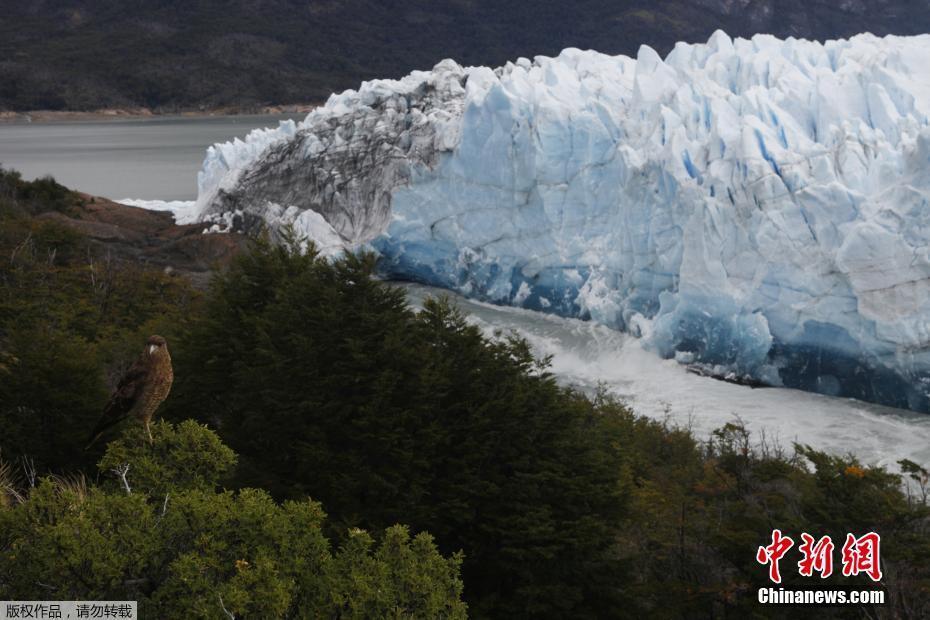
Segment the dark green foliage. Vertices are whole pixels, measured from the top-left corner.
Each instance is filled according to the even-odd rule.
[[[325,100],[331,91],[357,87],[362,79],[403,76],[414,69],[428,69],[446,57],[468,65],[499,65],[522,56],[553,55],[568,47],[634,55],[642,43],[667,53],[677,41],[704,42],[717,28],[739,37],[759,32],[823,40],[865,32],[920,35],[930,28],[926,6],[912,0],[858,3],[829,0],[787,0],[734,3],[730,0],[531,0],[408,0],[399,3],[380,0],[301,1],[289,0],[152,0],[146,2],[115,0],[0,0],[0,109],[89,109],[113,106],[146,106],[165,109],[202,106],[245,106]]]
[[[98,418],[107,394],[96,347],[79,337],[44,326],[16,329],[0,344],[9,360],[6,371],[0,370],[0,447],[5,458],[12,459],[25,456],[33,458],[41,471],[68,469],[89,463],[82,452],[82,440]]]
[[[802,531],[817,538],[830,534],[835,544],[835,572],[828,582],[840,586],[874,587],[867,578],[842,578],[839,551],[848,532],[860,535],[876,530],[882,537],[883,585],[889,593],[889,617],[923,618],[930,612],[930,512],[925,502],[902,493],[901,478],[876,467],[865,467],[851,457],[836,457],[802,446],[788,452],[765,442],[754,442],[741,423],[733,423],[717,430],[709,443],[698,444],[690,433],[621,413],[624,424],[623,440],[632,490],[632,510],[623,530],[622,548],[636,570],[628,591],[640,603],[642,616],[663,618],[706,617],[711,609],[717,617],[773,617],[784,618],[863,617],[861,608],[761,608],[755,598],[758,587],[768,587],[767,569],[755,561],[755,548],[769,543],[772,529],[778,528],[795,540],[795,546],[781,562],[785,587],[816,585],[820,578],[800,578],[796,570]],[[870,617],[882,617],[877,609],[868,609]]]
[[[823,618],[930,617],[930,477],[925,464],[901,461],[903,476],[801,445],[790,451],[753,439],[737,420],[700,442],[689,432],[639,417],[603,393],[590,399],[558,386],[519,338],[482,336],[447,300],[431,300],[419,314],[409,309],[401,292],[372,278],[373,259],[351,256],[331,264],[299,251],[293,239],[279,247],[263,241],[216,280],[203,306],[193,302],[188,288],[158,274],[95,258],[79,235],[48,221],[12,215],[0,224],[0,446],[8,462],[0,461],[0,598],[138,599],[152,617],[224,617],[222,605],[240,617],[464,617],[459,549],[465,550],[464,591],[474,617]],[[841,543],[847,533],[879,532],[889,605],[885,609],[761,608],[755,601],[756,587],[769,584],[754,554],[777,527],[799,542],[802,531]],[[165,414],[179,421],[197,414],[242,453],[239,459],[213,433],[195,422],[156,423],[151,445],[139,426],[130,424],[99,461],[101,484],[89,488],[82,478],[47,478],[31,491],[17,456],[32,456],[39,470],[73,471],[89,458],[78,451],[105,398],[105,388],[152,330],[169,336],[177,377]],[[788,586],[798,583],[795,554],[781,563]],[[232,475],[240,488],[239,493],[214,491]],[[329,522],[308,496],[323,500],[334,516]],[[828,583],[871,585],[836,575]]]
[[[211,483],[233,462],[234,456],[211,431],[190,421],[175,427],[164,422],[156,426],[154,445],[133,428],[109,448],[99,468],[107,476],[112,465],[125,465],[127,483],[108,488],[88,486],[83,479],[45,478],[19,501],[0,507],[0,599],[138,600],[142,618],[222,618],[224,608],[237,617],[268,618],[465,618],[458,557],[442,558],[426,533],[411,539],[407,529],[398,525],[387,530],[379,544],[361,530],[351,532],[342,547],[334,552],[321,530],[325,516],[318,503],[305,500],[276,504],[265,491],[253,489],[216,493]]]
[[[242,483],[266,487],[283,497],[310,495],[326,504],[335,523],[380,529],[401,520],[435,535],[443,551],[465,551],[466,597],[476,615],[591,615],[617,609],[620,574],[612,551],[623,506],[617,433],[612,416],[600,414],[585,398],[558,386],[520,339],[487,339],[445,300],[430,301],[418,315],[408,308],[402,292],[372,279],[373,258],[350,256],[331,264],[295,249],[261,242],[214,283],[203,318],[185,338],[185,352],[175,356],[176,380],[172,411],[195,412],[218,429],[243,459]]]
[[[738,422],[719,429],[707,443],[699,443],[690,433],[641,418],[605,395],[591,399],[557,386],[523,340],[501,336],[488,340],[446,300],[429,300],[418,314],[408,308],[400,292],[371,278],[372,259],[351,256],[331,264],[299,251],[293,241],[280,247],[262,241],[214,283],[201,318],[184,338],[187,348],[175,358],[178,378],[172,404],[178,414],[197,410],[241,453],[240,484],[260,485],[285,498],[309,494],[324,501],[339,526],[358,524],[377,529],[400,519],[434,534],[443,551],[465,550],[464,573],[470,613],[477,617],[704,617],[710,613],[740,617],[756,614],[755,589],[766,584],[766,570],[755,562],[755,551],[777,526],[800,542],[801,531],[843,542],[846,532],[879,531],[885,538],[886,585],[898,593],[897,610],[927,609],[930,575],[927,507],[918,495],[905,496],[898,475],[799,446],[792,454],[764,443],[758,448]],[[914,463],[909,470],[915,484],[926,486],[925,473]],[[826,617],[845,617],[842,609]]]
[[[171,339],[197,300],[188,282],[99,254],[75,231],[45,217],[27,217],[31,213],[42,213],[68,203],[74,195],[52,181],[23,182],[16,173],[0,171],[0,221],[0,430],[0,454],[12,461],[23,455],[33,458],[39,471],[67,471],[92,465],[97,455],[84,455],[82,441],[98,419],[113,383],[140,351],[146,337],[158,332]]]
[[[236,455],[231,449],[224,445],[214,433],[206,431],[191,420],[186,420],[175,426],[161,420],[151,426],[152,442],[141,424],[131,426],[125,430],[121,437],[108,444],[105,453],[98,466],[102,471],[113,471],[123,464],[131,463],[134,489],[153,496],[163,495],[171,490],[211,490],[217,487],[236,464]]]
[[[19,172],[12,170],[7,170],[0,167],[0,222],[12,216],[27,214],[36,214],[48,211],[68,212],[73,206],[81,203],[82,199],[80,195],[57,183],[52,177],[48,176],[31,181],[23,181]]]

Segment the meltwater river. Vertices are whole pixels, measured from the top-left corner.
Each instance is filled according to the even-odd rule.
[[[752,389],[691,374],[674,361],[663,360],[643,348],[636,339],[592,323],[544,315],[524,310],[498,307],[454,297],[475,323],[488,332],[513,330],[528,340],[539,355],[552,355],[552,370],[565,382],[590,391],[601,385],[630,403],[638,413],[692,427],[699,438],[706,438],[713,429],[740,418],[755,434],[789,447],[793,441],[836,453],[852,453],[868,464],[884,464],[895,470],[897,461],[904,458],[930,465],[930,416],[881,407],[853,400],[834,398],[787,389]],[[240,116],[201,118],[161,118],[137,120],[19,124],[0,124],[0,164],[21,170],[28,179],[48,174],[72,188],[115,199],[190,200],[196,198],[196,177],[207,145],[245,135],[252,128],[270,126],[287,117]],[[411,302],[418,305],[425,296],[444,293],[438,289],[405,284]]]

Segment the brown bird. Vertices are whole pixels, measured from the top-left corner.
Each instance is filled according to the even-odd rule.
[[[143,422],[151,443],[152,437],[149,426],[154,413],[169,393],[173,380],[172,365],[165,338],[154,335],[148,338],[145,348],[140,356],[119,381],[105,408],[101,419],[93,431],[86,449],[91,447],[105,430],[117,424],[130,416],[134,416]]]

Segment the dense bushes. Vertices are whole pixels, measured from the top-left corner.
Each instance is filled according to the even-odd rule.
[[[175,427],[161,421],[153,427],[154,442],[150,445],[141,427],[131,427],[120,440],[111,443],[99,467],[104,474],[119,470],[126,482],[102,487],[88,485],[83,478],[44,478],[18,502],[0,509],[0,598],[50,600],[138,600],[142,618],[220,618],[227,612],[236,617],[273,618],[464,618],[458,557],[442,558],[426,533],[412,538],[404,526],[389,527],[377,544],[369,533],[354,529],[336,550],[321,532],[325,516],[319,504],[305,499],[276,504],[264,490],[214,491],[217,482],[234,462],[233,455],[211,431],[190,421]]]
[[[624,556],[635,567],[632,581],[625,587],[643,606],[640,613],[653,617],[778,617],[887,617],[922,618],[930,615],[930,512],[919,494],[903,494],[900,479],[881,468],[864,466],[852,457],[832,456],[801,445],[790,451],[751,437],[742,425],[735,422],[717,430],[707,443],[699,443],[687,432],[625,413],[622,436],[632,491],[630,515],[624,522],[621,544]],[[756,589],[769,586],[766,569],[755,561],[755,548],[767,544],[775,527],[799,541],[802,532],[844,541],[847,531],[861,535],[874,530],[882,535],[883,586],[889,594],[889,606],[881,609],[763,608],[756,603]],[[781,562],[785,586],[818,586],[821,578],[800,578],[797,567],[797,547]],[[875,587],[866,577],[846,578],[838,570],[827,582],[837,586]],[[838,543],[836,565],[840,566]]]
[[[215,281],[202,303],[179,281],[116,262],[104,271],[80,237],[46,222],[18,217],[0,225],[0,449],[8,461],[29,455],[40,471],[99,471],[99,486],[49,478],[31,492],[10,481],[13,468],[0,464],[0,598],[52,598],[46,584],[61,598],[136,598],[166,618],[189,606],[195,615],[220,616],[219,600],[242,616],[297,615],[307,608],[331,617],[460,615],[458,560],[469,614],[476,617],[755,617],[764,613],[754,599],[767,574],[754,557],[776,526],[797,540],[802,532],[842,540],[846,533],[880,532],[888,617],[930,617],[930,525],[926,503],[930,477],[920,463],[902,463],[908,478],[809,448],[758,444],[737,421],[700,442],[687,431],[639,417],[605,394],[590,398],[558,386],[522,340],[504,335],[486,338],[446,300],[432,300],[415,313],[399,291],[374,279],[371,257],[348,257],[333,264],[297,250],[296,242],[277,246],[261,241]],[[157,425],[151,447],[133,426],[99,458],[79,451],[106,397],[106,386],[153,330],[167,335],[175,362],[175,386],[162,414],[178,422],[197,416],[238,453],[238,462],[217,436],[190,422]],[[764,609],[773,617],[856,617],[879,609]],[[817,583],[802,579],[786,556],[782,569],[788,585]],[[72,535],[103,542],[88,549],[75,545]],[[396,522],[435,536],[435,545],[421,533],[412,538]],[[131,495],[115,474],[127,463]],[[872,585],[835,574],[828,583]],[[322,502],[331,516],[327,520],[308,497]],[[240,492],[215,492],[216,483]]]
[[[13,216],[26,213],[33,214],[46,211],[65,212],[82,201],[80,195],[57,183],[52,177],[48,176],[31,181],[24,181],[18,171],[0,168],[0,220],[7,219]]]
[[[154,331],[171,337],[192,311],[197,298],[187,281],[114,259],[92,248],[81,235],[51,219],[27,217],[29,213],[46,211],[51,206],[73,204],[74,195],[52,181],[23,182],[15,173],[0,171],[0,430],[0,448],[5,459],[31,456],[40,470],[66,471],[76,466],[91,467],[95,458],[82,453],[82,441],[99,416],[109,388],[137,354],[144,339]]]
[[[756,446],[740,424],[729,424],[701,443],[687,432],[640,418],[609,397],[587,398],[556,385],[522,340],[505,336],[488,340],[445,300],[429,301],[415,314],[398,291],[372,279],[373,261],[352,256],[331,265],[295,248],[261,243],[216,281],[200,318],[185,336],[184,356],[176,356],[179,377],[172,407],[180,415],[195,410],[244,456],[238,483],[263,486],[281,497],[312,496],[327,504],[335,523],[381,528],[399,519],[434,533],[443,551],[465,550],[465,592],[472,616],[621,616],[634,613],[672,617],[755,613],[755,588],[766,584],[766,571],[755,562],[755,551],[776,526],[798,537],[802,530],[843,540],[847,532],[880,531],[886,538],[887,587],[916,594],[916,610],[927,604],[930,563],[920,558],[930,551],[926,505],[901,493],[901,480],[886,471],[803,447]]]
[[[620,454],[613,417],[596,412],[585,398],[557,385],[520,339],[488,340],[445,300],[429,301],[418,315],[407,306],[402,292],[372,279],[373,259],[350,256],[331,265],[290,245],[272,246],[263,242],[216,281],[201,320],[188,335],[184,355],[176,355],[176,381],[172,409],[180,416],[192,411],[211,423],[243,458],[240,483],[266,487],[282,497],[309,495],[323,502],[335,523],[380,529],[400,520],[433,533],[445,553],[463,549],[467,600],[473,613],[505,616],[551,614],[591,615],[619,610],[620,573],[613,549],[624,504]]]

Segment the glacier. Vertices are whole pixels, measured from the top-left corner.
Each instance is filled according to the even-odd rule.
[[[717,31],[706,44],[679,44],[664,59],[645,45],[634,58],[566,48],[558,57],[521,58],[500,68],[463,67],[450,60],[398,80],[375,80],[334,96],[303,119],[209,148],[198,181],[198,198],[190,213],[216,231],[291,226],[332,253],[366,247],[377,251],[384,276],[452,289],[476,299],[590,320],[633,333],[657,353],[719,374],[930,413],[930,36],[879,38],[868,34],[824,43],[759,35],[745,41]]]

